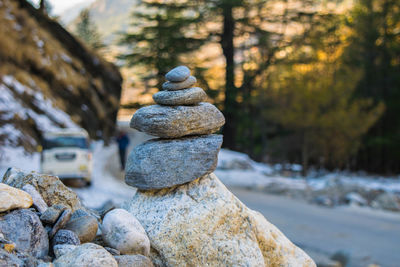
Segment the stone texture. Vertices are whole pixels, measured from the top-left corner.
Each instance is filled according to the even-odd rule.
[[[56,233],[52,239],[51,243],[53,248],[56,245],[62,244],[73,245],[80,245],[80,241],[77,235],[73,232],[69,230],[61,229]]]
[[[90,242],[95,238],[98,228],[98,223],[96,219],[92,216],[88,215],[84,216],[75,217],[71,218],[69,222],[65,225],[65,229],[67,229],[73,231],[79,238],[81,242],[81,243]]]
[[[189,76],[187,79],[181,82],[172,82],[166,81],[168,82],[163,83],[162,88],[164,90],[173,91],[185,89],[192,87],[197,81],[197,79],[193,76]]]
[[[183,81],[190,76],[190,70],[188,67],[184,66],[178,66],[169,71],[165,76],[165,77],[168,81],[177,82]]]
[[[32,206],[33,201],[31,195],[23,191],[13,187],[7,185],[3,183],[0,183],[0,212],[2,212],[18,208],[28,208]]]
[[[216,168],[218,153],[222,143],[222,135],[205,135],[207,136],[189,137],[171,140],[153,139],[137,146],[129,155],[127,163],[125,180],[127,184],[144,190],[164,188],[186,183],[212,172]]]
[[[102,231],[102,236],[107,245],[118,250],[123,254],[136,254],[149,255],[150,251],[150,242],[147,236],[145,231],[137,219],[131,214],[125,210],[121,209],[114,209],[105,215],[101,229]]]
[[[53,247],[53,251],[56,258],[58,258],[65,254],[69,253],[74,250],[77,246],[76,245],[64,244],[58,244]]]
[[[225,119],[222,113],[213,105],[208,103],[203,102],[193,106],[168,106],[152,105],[139,109],[133,116],[130,123],[130,127],[149,134],[163,138],[176,138],[188,135],[198,135],[214,133],[220,129],[220,127],[224,125]]]
[[[22,190],[24,190],[24,191],[31,195],[33,202],[34,207],[41,213],[45,212],[46,211],[48,207],[46,203],[44,201],[42,197],[36,189],[32,185],[28,184],[27,184],[22,187]]]
[[[4,266],[4,267],[8,266],[19,267],[23,267],[24,265],[24,261],[18,258],[16,255],[9,253],[6,251],[2,249],[0,249],[0,266]]]
[[[138,191],[134,197],[123,206],[139,220],[149,236],[152,246],[150,256],[155,265],[168,266],[289,266],[295,267],[302,266],[316,266],[311,258],[287,239],[277,228],[266,220],[260,213],[250,210],[233,195],[219,180],[214,174],[210,174],[185,185],[169,189],[154,191]]]
[[[205,100],[206,100],[207,96],[203,89],[198,87],[195,87],[177,91],[161,91],[153,95],[153,98],[156,103],[162,105],[192,105],[197,104]]]
[[[64,210],[53,227],[49,234],[50,239],[51,238],[56,234],[58,230],[62,229],[67,223],[70,220],[71,216],[72,213],[70,209],[65,209],[67,210]]]
[[[25,172],[16,168],[10,168],[4,175],[2,182],[11,186],[21,189],[27,184],[30,184],[35,187],[35,188],[43,198],[47,205],[50,206],[57,204],[63,204],[68,207],[73,211],[79,208],[83,208],[78,197],[75,192],[74,192],[68,188],[55,176],[39,174],[35,172]]]
[[[4,236],[7,239],[15,243],[16,245],[16,249],[19,251],[28,253],[37,258],[41,258],[45,257],[48,253],[49,247],[49,242],[47,233],[42,224],[38,216],[33,212],[29,210],[25,209],[19,209],[21,210],[16,210],[0,218],[0,231]]]
[[[141,255],[122,255],[120,256],[115,256],[116,261],[118,262],[118,266],[121,267],[153,267],[153,265],[151,261],[148,257]]]
[[[87,267],[118,267],[117,263],[113,256],[102,247],[98,245],[91,243],[88,243],[78,246],[73,250],[63,255],[58,258],[53,262],[56,267],[68,267],[72,266]]]
[[[46,224],[53,225],[57,220],[61,214],[67,207],[63,205],[59,204],[57,204],[48,208],[40,217],[41,221]]]

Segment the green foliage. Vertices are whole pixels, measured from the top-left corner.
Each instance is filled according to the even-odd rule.
[[[88,9],[84,9],[79,15],[78,24],[77,22],[76,28],[76,32],[77,36],[81,39],[88,45],[92,48],[96,50],[101,48],[105,46],[104,45],[101,40],[100,34],[98,33],[96,25],[92,22],[90,15],[90,11]]]
[[[156,80],[155,87],[160,88],[165,75],[168,70],[182,63],[182,56],[198,49],[205,42],[198,33],[198,27],[197,23],[201,21],[201,15],[192,1],[142,1],[134,10],[132,17],[132,30],[124,35],[121,43],[129,47],[129,52],[122,55],[120,58],[126,60],[128,66],[142,66],[148,74],[142,79],[147,82],[152,80]]]
[[[349,67],[358,69],[362,72],[362,76],[357,86],[356,97],[370,97],[376,102],[384,101],[386,108],[385,113],[364,139],[364,145],[360,153],[358,162],[359,167],[377,172],[400,172],[400,166],[400,63],[399,59],[400,51],[400,40],[399,36],[400,20],[400,0],[358,0],[347,18],[347,22],[352,31],[350,39],[350,44],[343,53],[343,59]]]

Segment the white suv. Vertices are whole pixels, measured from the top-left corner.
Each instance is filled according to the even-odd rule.
[[[50,132],[45,134],[42,142],[41,165],[41,172],[58,176],[61,179],[67,181],[78,182],[79,185],[88,184],[91,182],[92,161],[92,154],[89,147],[89,138],[87,132],[82,129],[66,129],[64,130],[60,130],[56,132]]]

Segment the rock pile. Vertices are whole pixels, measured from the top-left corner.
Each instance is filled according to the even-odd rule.
[[[216,169],[217,158],[222,142],[222,136],[213,134],[225,123],[223,115],[213,105],[202,102],[207,97],[201,88],[192,87],[196,81],[187,67],[181,66],[169,71],[166,76],[167,82],[163,84],[163,90],[152,97],[157,104],[139,109],[132,117],[131,127],[143,132],[160,137],[146,142],[136,147],[129,155],[126,172],[126,183],[139,189],[135,196],[122,207],[128,211],[139,221],[146,232],[151,244],[150,257],[156,266],[316,266],[311,258],[287,239],[276,227],[271,224],[260,214],[249,209],[233,196],[212,172]],[[130,219],[135,225],[136,219]]]
[[[36,266],[45,267],[90,266],[106,267],[110,266],[129,267],[149,267],[153,266],[150,260],[147,256],[150,250],[150,242],[142,226],[126,210],[115,209],[105,214],[99,214],[82,206],[76,194],[66,187],[57,177],[24,172],[16,169],[9,169],[4,176],[0,188],[0,266]],[[98,225],[101,225],[102,232],[99,231]],[[104,215],[104,220],[99,219]]]
[[[192,87],[196,82],[196,78],[190,75],[190,70],[184,66],[180,66],[173,69],[165,75],[167,81],[162,86],[164,90],[154,94],[153,99],[159,105],[152,105],[140,109],[133,115],[130,126],[138,130],[161,138],[151,140],[136,147],[130,154],[127,161],[126,178],[126,184],[145,190],[167,188],[189,182],[208,174],[215,170],[217,162],[217,156],[222,144],[222,136],[213,134],[225,123],[224,116],[214,105],[204,102],[207,96],[203,89],[196,87]]]

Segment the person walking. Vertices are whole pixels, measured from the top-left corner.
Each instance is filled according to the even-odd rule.
[[[121,168],[122,172],[125,168],[126,156],[126,151],[129,145],[130,141],[128,136],[125,131],[121,131],[118,136],[117,139],[118,146],[119,150],[119,154],[120,160]]]

